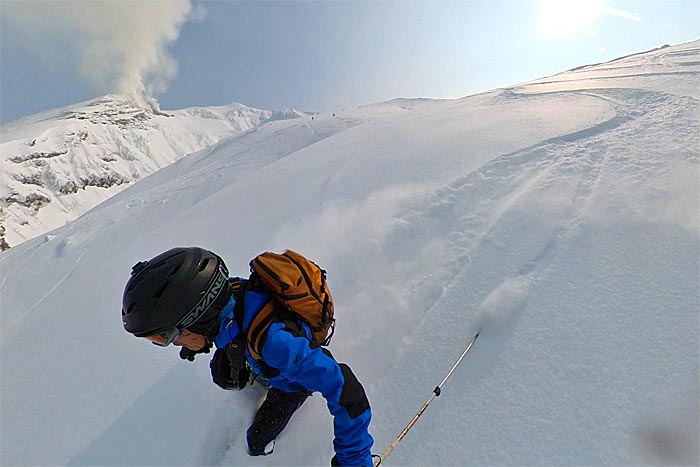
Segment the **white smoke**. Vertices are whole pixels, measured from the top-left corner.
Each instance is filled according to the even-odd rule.
[[[155,105],[154,94],[165,91],[177,72],[177,65],[167,48],[177,40],[182,26],[189,19],[193,19],[201,10],[194,10],[189,0],[134,1],[130,0],[101,0],[97,1],[15,2],[3,2],[2,14],[20,36],[18,42],[40,60],[57,61],[49,54],[69,56],[76,62],[80,73],[100,93],[109,92],[129,96],[141,104]]]

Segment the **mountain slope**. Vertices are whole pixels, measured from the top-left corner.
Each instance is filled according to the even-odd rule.
[[[258,385],[241,392],[223,392],[209,381],[207,358],[182,363],[174,349],[160,349],[125,334],[117,316],[123,286],[134,263],[176,245],[202,245],[223,256],[233,274],[246,275],[248,259],[261,251],[293,247],[327,268],[337,307],[338,326],[331,348],[336,358],[349,364],[365,386],[375,414],[371,427],[379,454],[406,425],[477,331],[483,331],[478,343],[385,465],[629,465],[698,463],[700,252],[699,190],[700,142],[699,100],[700,42],[693,42],[462,99],[419,105],[383,104],[307,119],[274,122],[182,160],[131,186],[67,226],[0,254],[1,334],[2,462],[11,465],[327,465],[332,453],[331,420],[322,398],[316,394],[302,407],[278,441],[273,455],[258,459],[246,456],[244,434],[263,391]]]
[[[127,186],[188,154],[210,147],[227,137],[247,132],[268,121],[300,117],[306,114],[291,110],[276,112],[251,108],[240,104],[214,107],[193,108],[164,112],[141,106],[122,96],[109,95],[71,106],[46,112],[10,123],[0,129],[0,166],[4,175],[0,184],[0,244],[5,249],[71,221]]]

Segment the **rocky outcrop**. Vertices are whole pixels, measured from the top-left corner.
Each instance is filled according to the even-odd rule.
[[[49,197],[41,193],[36,192],[32,192],[26,195],[21,195],[17,193],[11,193],[5,196],[1,200],[5,208],[13,204],[17,204],[31,209],[37,212],[43,207],[49,204],[52,201]]]
[[[59,157],[68,153],[68,150],[58,150],[60,151],[44,152],[34,152],[27,154],[23,155],[19,155],[11,157],[8,160],[14,163],[18,164],[29,161],[39,159],[47,159],[57,157]]]

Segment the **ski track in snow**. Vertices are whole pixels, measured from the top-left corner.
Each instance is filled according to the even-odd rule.
[[[597,125],[541,142],[533,146],[501,156],[439,189],[427,200],[406,208],[395,220],[395,227],[383,243],[404,246],[405,256],[388,261],[409,261],[420,254],[421,247],[430,248],[440,236],[445,242],[443,268],[433,268],[441,273],[422,278],[407,289],[414,289],[412,312],[418,319],[418,324],[396,332],[417,337],[405,339],[403,347],[398,349],[393,362],[389,363],[381,384],[388,386],[389,399],[380,396],[376,406],[386,416],[397,412],[398,419],[384,425],[399,427],[411,416],[404,404],[394,405],[392,399],[400,401],[416,397],[416,410],[427,392],[416,394],[416,383],[428,383],[406,371],[421,353],[438,354],[439,359],[427,373],[439,379],[442,368],[447,369],[460,351],[459,344],[467,342],[478,329],[465,329],[465,311],[448,313],[438,307],[442,298],[464,270],[472,266],[472,254],[489,247],[495,232],[515,210],[527,209],[528,203],[546,200],[550,191],[561,192],[563,199],[554,199],[551,219],[547,219],[548,230],[538,239],[518,239],[522,242],[533,241],[542,246],[529,259],[518,265],[512,265],[513,275],[493,279],[493,290],[483,302],[480,310],[466,310],[466,314],[506,313],[516,315],[526,299],[528,292],[546,272],[560,251],[565,250],[569,242],[576,240],[601,178],[608,172],[626,170],[625,165],[632,165],[627,176],[645,179],[658,170],[653,158],[625,158],[637,149],[615,147],[615,140],[629,141],[627,134],[639,134],[641,146],[654,139],[646,117],[670,107],[676,113],[688,108],[687,98],[635,89],[600,89],[575,93],[604,100],[615,105],[615,117]],[[498,324],[505,328],[498,331],[496,347],[503,348],[517,323],[502,315]],[[440,322],[441,342],[423,342],[424,336],[434,333],[434,322]],[[391,441],[397,433],[375,430],[379,446]],[[536,94],[523,95],[506,91],[503,99],[537,98]],[[488,316],[479,316],[475,325],[480,327]],[[697,123],[687,120],[688,127],[697,127]],[[675,121],[669,114],[671,125]]]
[[[437,234],[448,238],[450,247],[449,252],[455,256],[446,263],[447,277],[456,277],[470,262],[470,254],[489,238],[489,233],[519,200],[566,179],[571,179],[577,185],[566,202],[568,206],[561,215],[543,249],[519,269],[518,275],[532,275],[544,267],[556,253],[559,245],[576,233],[600,177],[614,152],[608,149],[617,131],[646,133],[644,115],[666,107],[667,101],[683,100],[674,96],[631,89],[575,93],[595,97],[613,103],[616,107],[616,115],[609,120],[592,127],[544,141],[531,147],[498,157],[478,170],[459,178],[435,193],[425,205],[412,206],[396,219],[397,227],[385,243],[400,241],[407,245],[424,245]],[[639,97],[625,106],[614,96],[630,93]],[[519,94],[507,93],[512,98],[521,98]],[[645,114],[635,108],[649,108]],[[685,104],[679,101],[677,107],[681,108]],[[406,254],[414,255],[410,248]]]
[[[17,325],[28,318],[37,307],[56,291],[71,275],[78,266],[86,251],[82,251],[78,257],[69,268],[60,280],[35,302],[32,306],[22,313],[19,313],[14,319],[3,325],[9,330],[13,329]],[[60,253],[60,249],[56,251]],[[66,242],[62,242],[63,245]],[[60,246],[56,248],[60,248]]]
[[[562,168],[569,171],[584,171],[584,175],[573,198],[568,221],[561,224],[559,231],[570,229],[567,224],[574,224],[579,212],[592,191],[602,166],[602,161],[576,159],[576,154],[584,151],[578,146],[583,142],[612,130],[629,120],[629,115],[619,114],[613,118],[594,127],[548,140],[531,147],[499,157],[474,172],[459,178],[434,194],[426,205],[408,208],[405,213],[397,218],[397,229],[387,243],[400,240],[405,244],[423,244],[440,232],[449,240],[449,251],[455,255],[447,264],[445,276],[454,278],[470,261],[470,254],[489,238],[489,232],[520,198],[532,192],[538,184],[546,184],[557,177]],[[520,274],[529,274],[546,258],[554,253],[555,233],[545,249],[521,269]]]

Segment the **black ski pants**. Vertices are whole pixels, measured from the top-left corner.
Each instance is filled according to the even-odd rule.
[[[268,392],[265,400],[257,412],[255,416],[252,424],[247,431],[247,442],[250,455],[255,456],[270,454],[272,450],[265,451],[266,446],[275,439],[287,425],[292,415],[303,403],[311,393],[306,391],[291,393],[285,392],[271,387]]]

